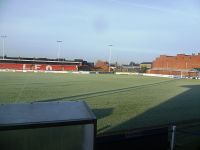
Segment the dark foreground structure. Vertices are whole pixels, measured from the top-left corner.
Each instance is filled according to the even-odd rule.
[[[79,101],[68,102],[59,101],[55,102],[38,102],[23,104],[0,104],[0,149],[3,150],[66,150],[94,150],[92,149],[101,150],[144,150],[149,149],[151,150],[186,149],[194,150],[200,148],[199,142],[200,133],[195,130],[200,129],[200,121],[199,119],[191,121],[185,121],[177,123],[173,123],[152,127],[141,128],[127,131],[120,131],[117,133],[113,133],[98,135],[96,135],[96,127],[97,123],[96,118],[85,102]]]
[[[37,103],[25,104],[16,104],[0,105],[0,149],[3,150],[93,150],[96,134],[96,118],[84,102],[35,102]]]
[[[158,128],[154,129],[137,131],[135,132],[123,133],[115,135],[105,136],[98,137],[96,140],[96,149],[99,150],[143,150],[149,149],[156,150],[167,150],[169,146],[168,137],[168,127],[161,127],[163,128]]]

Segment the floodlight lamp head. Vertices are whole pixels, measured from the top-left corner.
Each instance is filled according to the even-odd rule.
[[[1,35],[1,38],[6,38],[8,36],[4,35]]]

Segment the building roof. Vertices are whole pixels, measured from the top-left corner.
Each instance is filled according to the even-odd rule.
[[[73,65],[77,64],[75,65],[81,64],[81,62],[69,61],[57,61],[53,60],[55,61],[49,60],[33,60],[19,59],[0,59],[0,63],[10,63],[14,62],[18,63],[16,62],[21,63],[45,63],[60,64],[75,64]]]
[[[152,64],[152,62],[143,62],[140,64]]]
[[[83,120],[91,120],[96,119],[94,115],[83,101],[64,102],[58,101],[56,102],[40,102],[21,104],[12,104],[0,105],[0,129],[9,128],[16,126],[22,126],[26,124],[29,126],[37,124],[42,124],[61,123],[65,123]]]

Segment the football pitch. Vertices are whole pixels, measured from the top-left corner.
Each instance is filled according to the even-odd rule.
[[[15,103],[20,103],[38,101],[55,101],[62,100],[69,101],[82,100],[86,101],[96,115],[98,120],[97,123],[98,134],[131,129],[151,126],[173,122],[200,118],[200,80],[184,79],[174,79],[153,77],[149,77],[129,75],[100,75],[66,74],[40,73],[16,73],[0,72],[0,104]]]

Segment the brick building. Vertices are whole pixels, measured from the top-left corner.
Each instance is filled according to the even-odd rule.
[[[154,60],[152,65],[152,69],[149,70],[148,73],[156,74],[160,74],[175,75],[186,76],[190,77],[199,76],[199,71],[198,71],[200,67],[200,53],[196,54],[198,55],[193,54],[191,55],[179,54],[176,56],[172,56],[162,55]]]

